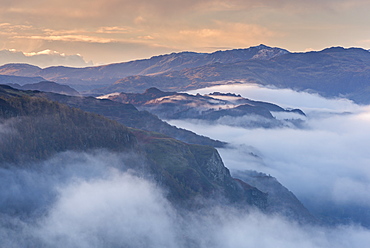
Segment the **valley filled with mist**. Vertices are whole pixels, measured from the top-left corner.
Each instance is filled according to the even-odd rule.
[[[191,93],[205,93],[217,91],[224,92],[235,92],[246,97],[269,100],[288,108],[298,108],[304,111],[305,116],[294,116],[303,119],[303,123],[300,128],[287,126],[273,129],[260,128],[246,129],[234,125],[234,120],[228,118],[228,122],[215,123],[211,125],[194,120],[184,121],[173,120],[169,122],[180,127],[186,128],[215,139],[219,139],[229,143],[229,147],[218,149],[225,163],[232,172],[246,169],[259,171],[274,176],[285,186],[292,191],[313,214],[334,222],[339,218],[345,223],[357,222],[369,227],[369,202],[368,193],[370,177],[368,163],[370,159],[366,144],[369,139],[370,107],[365,105],[358,105],[345,99],[326,99],[314,94],[254,86],[233,85],[235,86],[222,86],[197,90]],[[275,118],[288,118],[276,112]]]

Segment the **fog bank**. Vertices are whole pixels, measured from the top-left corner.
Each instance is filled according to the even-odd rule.
[[[289,89],[279,89],[273,86],[263,87],[252,84],[235,84],[233,85],[223,85],[188,91],[189,94],[207,94],[215,92],[239,94],[244,97],[253,100],[264,101],[273,103],[285,108],[299,108],[305,111],[314,110],[325,111],[323,110],[336,111],[353,111],[359,107],[351,101],[343,98],[333,99],[327,99],[318,95],[318,94],[306,92],[299,92]]]
[[[334,228],[328,228],[313,226],[303,226],[279,216],[270,216],[253,209],[242,211],[228,206],[220,207],[210,206],[197,211],[189,212],[174,208],[166,198],[166,192],[140,172],[130,169],[124,164],[128,155],[121,155],[104,152],[91,154],[70,152],[61,154],[45,162],[20,168],[13,165],[3,166],[0,170],[2,180],[0,186],[1,201],[0,206],[0,234],[3,247],[172,247],[217,247],[223,248],[252,247],[301,247],[305,248],[322,247],[365,247],[370,241],[370,231],[357,226],[342,226]]]
[[[236,85],[232,86],[221,86],[195,91],[202,93],[207,93],[215,91],[236,93],[254,100],[262,100],[280,104],[285,107],[300,108],[308,114],[302,128],[286,128],[265,129],[261,128],[249,129],[216,123],[212,125],[198,122],[180,121],[171,121],[171,124],[191,130],[197,133],[228,142],[232,145],[229,149],[219,149],[226,166],[231,169],[251,169],[270,174],[275,177],[285,186],[296,194],[310,210],[322,215],[328,215],[332,218],[339,217],[352,219],[368,226],[370,225],[370,215],[365,213],[370,212],[370,197],[368,193],[370,189],[370,155],[367,144],[370,139],[370,107],[357,105],[345,99],[326,99],[314,94],[284,90],[261,88],[255,86]]]

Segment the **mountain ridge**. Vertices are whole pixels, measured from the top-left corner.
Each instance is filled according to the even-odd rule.
[[[35,66],[20,64],[9,64],[0,66],[0,74],[4,75],[23,76],[37,76],[42,77],[47,80],[69,85],[78,90],[86,90],[106,86],[112,84],[120,79],[128,76],[158,74],[170,71],[191,68],[213,63],[229,63],[253,58],[258,60],[271,58],[288,52],[287,50],[260,45],[255,47],[222,51],[217,51],[213,53],[203,53],[187,52],[173,53],[164,55],[154,56],[148,59],[137,60],[127,62],[110,64],[101,66],[78,68],[59,66],[48,67],[43,69]]]
[[[80,96],[79,92],[67,85],[62,85],[54,82],[48,81],[39,81],[41,82],[26,84],[23,85],[15,84],[8,83],[6,84],[14,88],[24,90],[35,90],[49,92],[62,94],[74,96]]]
[[[268,85],[272,85],[279,88],[288,88],[299,91],[308,91],[315,92],[325,97],[345,97],[358,103],[365,104],[370,103],[370,99],[368,95],[370,88],[367,84],[370,80],[370,52],[360,48],[342,48],[334,47],[320,51],[301,53],[290,53],[275,57],[268,60],[246,60],[234,63],[212,64],[194,68],[186,69],[179,71],[173,71],[152,76],[133,76],[121,79],[114,84],[110,86],[92,91],[96,93],[99,92],[107,93],[118,92],[140,92],[149,87],[158,87],[165,91],[184,91],[219,85],[234,83],[251,83],[264,86]]]
[[[252,83],[262,85],[272,85],[278,88],[288,88],[293,90],[314,92],[326,97],[344,97],[361,104],[366,104],[370,103],[368,82],[370,81],[370,52],[361,48],[350,48],[336,47],[326,48],[320,51],[292,53],[280,48],[274,48],[262,45],[255,47],[207,53],[184,52],[155,56],[149,59],[119,63],[95,67],[78,68],[58,67],[51,67],[43,69],[28,65],[11,64],[0,67],[0,75],[43,77],[43,79],[69,85],[87,95],[98,95],[116,92],[128,92],[139,93],[150,87],[156,87],[166,91],[181,91],[192,90],[217,85],[221,85],[233,83]],[[242,55],[248,52],[248,56]]]
[[[210,146],[188,144],[161,134],[127,127],[114,121],[97,114],[89,113],[48,99],[36,91],[24,91],[15,89],[9,86],[0,85],[0,133],[3,137],[0,147],[2,151],[0,155],[0,169],[14,168],[18,170],[27,169],[38,165],[43,161],[63,152],[102,153],[108,156],[109,152],[127,154],[121,158],[125,168],[134,171],[144,178],[151,178],[168,192],[166,196],[175,207],[187,211],[198,210],[208,204],[223,206],[232,206],[245,211],[256,208],[263,212],[275,209],[273,213],[285,214],[285,205],[278,201],[271,201],[268,194],[249,184],[240,179],[233,178],[228,168],[226,168],[217,150]],[[11,211],[12,215],[33,213],[32,206],[15,205],[16,209]],[[301,217],[309,222],[316,220],[307,218],[304,210]],[[0,214],[10,209],[3,209],[1,204]],[[296,216],[289,216],[293,218],[299,216],[299,208]],[[276,203],[280,206],[269,206]]]
[[[300,123],[296,120],[285,120],[284,122],[275,118],[272,113],[279,112],[291,113],[303,116],[305,116],[302,110],[296,109],[288,110],[271,103],[251,100],[235,94],[229,93],[225,94],[217,92],[205,95],[193,95],[185,93],[168,92],[164,92],[154,87],[148,89],[143,93],[123,93],[104,96],[97,98],[104,98],[123,103],[132,104],[139,109],[148,111],[156,115],[165,120],[184,119],[193,119],[212,122],[212,123],[228,119],[230,124],[230,118],[247,117],[242,123],[237,124],[247,128],[260,127],[270,128],[273,127],[281,127],[287,124],[292,125]]]

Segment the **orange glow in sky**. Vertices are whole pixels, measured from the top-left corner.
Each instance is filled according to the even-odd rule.
[[[218,50],[249,47],[260,44],[280,47],[292,51],[318,50],[333,46],[370,48],[370,34],[367,30],[370,22],[370,2],[363,0],[257,0],[128,0],[98,0],[90,1],[54,0],[50,1],[38,0],[0,0],[0,50],[10,50],[27,53],[37,53],[47,50],[62,54],[71,55],[80,54],[85,61],[91,61],[95,64],[100,64],[127,61],[165,53],[184,51],[211,52]]]

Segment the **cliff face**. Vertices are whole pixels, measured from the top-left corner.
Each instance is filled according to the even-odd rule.
[[[215,148],[209,146],[191,145],[163,136],[159,135],[154,136],[140,130],[134,130],[136,137],[138,137],[139,143],[146,155],[152,172],[156,178],[160,178],[161,185],[165,186],[169,191],[169,197],[176,202],[193,207],[197,207],[199,197],[206,199],[217,199],[221,202],[235,204],[242,207],[253,205],[261,209],[265,209],[267,202],[267,195],[263,193],[256,188],[235,179],[231,177],[229,170],[225,167],[219,154]]]
[[[267,193],[267,200],[266,211],[270,213],[277,213],[302,223],[318,223],[318,221],[306,208],[297,198],[294,194],[285,187],[275,178],[265,174],[252,171],[234,171],[232,175],[257,188],[263,192]]]
[[[203,169],[208,177],[212,180],[218,183],[225,183],[226,180],[229,175],[229,171],[223,164],[220,155],[215,150],[206,162],[203,167]]]

